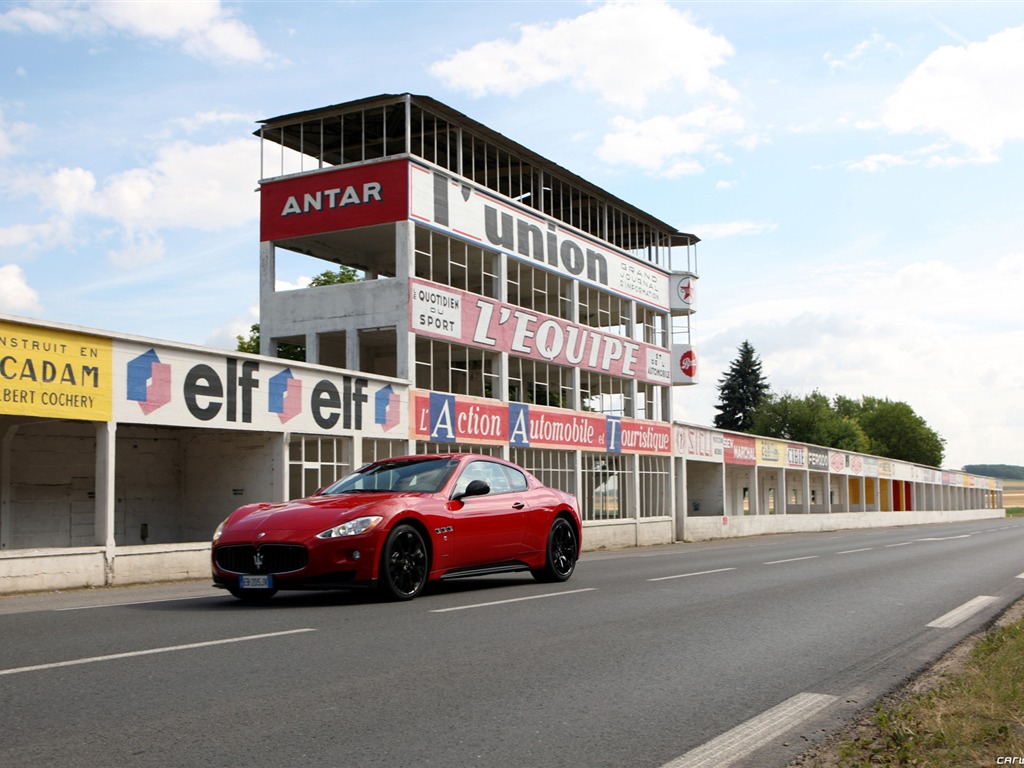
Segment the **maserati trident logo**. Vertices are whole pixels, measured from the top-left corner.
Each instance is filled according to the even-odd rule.
[[[254,569],[258,570],[262,568],[263,562],[263,558],[261,553],[257,551],[254,555],[253,560]]]

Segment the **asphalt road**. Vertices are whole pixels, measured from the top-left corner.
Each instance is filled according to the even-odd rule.
[[[0,763],[4,768],[158,766],[492,767],[681,768],[693,765],[780,766],[1024,595],[1024,519],[852,532],[786,536],[586,554],[571,582],[544,586],[525,576],[470,580],[441,585],[411,603],[391,604],[347,594],[281,593],[267,606],[247,606],[201,583],[0,598]]]

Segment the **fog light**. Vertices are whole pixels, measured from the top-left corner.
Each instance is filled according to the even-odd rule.
[[[360,560],[361,558],[361,552],[357,550],[356,550],[351,553],[351,558],[356,561]]]

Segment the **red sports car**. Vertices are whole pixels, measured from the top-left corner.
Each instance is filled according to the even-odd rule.
[[[416,597],[431,580],[528,570],[539,580],[558,582],[570,579],[580,553],[582,525],[575,496],[545,486],[532,475],[509,461],[473,454],[402,456],[374,462],[309,497],[282,503],[243,505],[218,527],[213,537],[212,562],[214,584],[245,600],[265,600],[280,590],[342,589],[377,586],[390,599],[407,600]]]

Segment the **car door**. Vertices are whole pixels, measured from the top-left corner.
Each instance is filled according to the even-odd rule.
[[[452,505],[452,521],[456,566],[460,568],[507,562],[518,559],[522,552],[525,531],[526,507],[524,494],[514,490],[504,466],[496,462],[482,459],[472,461],[465,466],[455,485],[453,495],[461,494],[473,480],[482,480],[490,486],[489,494],[464,497]]]

